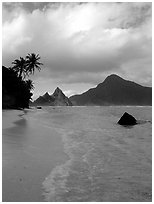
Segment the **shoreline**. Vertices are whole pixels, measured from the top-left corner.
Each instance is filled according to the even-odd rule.
[[[44,199],[42,185],[45,179],[56,166],[65,163],[68,159],[68,157],[64,151],[63,142],[60,134],[53,129],[44,127],[42,124],[32,118],[28,118],[29,114],[27,110],[26,117],[25,117],[25,112],[21,110],[8,110],[3,112],[3,124],[2,128],[3,144],[2,152],[3,158],[3,169],[2,173],[3,191],[2,190],[3,196],[2,198],[3,202],[44,202]]]
[[[23,114],[23,110],[19,110],[7,109],[3,109],[2,112],[2,129],[7,129],[15,126],[14,122],[18,121],[19,119],[20,121],[20,115]]]
[[[41,202],[45,201],[56,202],[129,202],[151,202],[152,198],[151,169],[151,140],[152,134],[151,129],[152,127],[150,123],[146,123],[129,128],[123,128],[116,123],[124,110],[130,112],[137,118],[143,120],[152,120],[151,109],[147,108],[143,109],[141,107],[137,108],[93,108],[80,108],[76,109],[64,107],[60,108],[46,108],[39,110],[25,111],[25,114],[20,114],[20,120],[14,121],[15,127],[4,130],[3,151],[3,159],[5,160],[3,182],[3,194],[5,191],[5,198],[3,195],[3,201],[10,201]],[[9,191],[13,188],[13,194]]]

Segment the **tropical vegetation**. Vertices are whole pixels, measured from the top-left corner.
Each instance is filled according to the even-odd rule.
[[[12,63],[13,66],[8,68],[4,66],[2,66],[2,108],[29,108],[29,103],[31,100],[32,95],[33,95],[31,91],[34,89],[34,85],[32,80],[26,78],[28,77],[35,72],[36,69],[40,71],[41,69],[40,65],[44,65],[38,60],[40,60],[40,56],[33,53],[32,54],[28,54],[25,58],[21,57],[19,59],[15,59]]]

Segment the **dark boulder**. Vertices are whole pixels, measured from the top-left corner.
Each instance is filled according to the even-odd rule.
[[[42,109],[42,107],[38,106],[37,105],[37,109]]]
[[[131,125],[136,125],[137,124],[137,120],[131,115],[126,112],[125,112],[118,122],[118,124],[126,126]]]

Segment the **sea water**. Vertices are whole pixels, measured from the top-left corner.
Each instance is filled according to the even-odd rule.
[[[152,147],[152,107],[126,107],[110,106],[108,107],[44,107],[42,110],[38,111],[38,118],[45,126],[49,126],[55,129],[61,136],[63,143],[65,152],[68,156],[68,160],[64,163],[55,167],[45,179],[43,183],[43,193],[45,201],[57,202],[87,202],[92,201],[97,202],[110,201],[108,202],[117,201],[151,201],[151,161],[152,155],[151,151]],[[140,120],[140,124],[130,127],[124,127],[117,124],[118,121],[125,111],[133,115],[136,119]]]

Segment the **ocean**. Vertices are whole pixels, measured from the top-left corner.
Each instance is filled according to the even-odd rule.
[[[64,151],[67,156],[66,160],[55,166],[51,170],[42,180],[41,186],[44,201],[57,202],[134,202],[144,202],[152,200],[152,107],[112,106],[96,106],[92,107],[44,107],[40,110],[33,109],[25,111],[23,115],[24,120],[31,121],[37,121],[37,124],[40,124],[43,129],[50,129],[51,133],[55,132],[61,137]],[[129,127],[124,127],[117,124],[118,121],[125,111],[133,115],[136,119],[140,121],[140,124]],[[46,162],[50,163],[50,155],[47,156]],[[25,128],[29,128],[27,123]],[[28,140],[32,140],[30,136]]]
[[[69,155],[69,159],[66,163],[56,167],[46,179],[43,183],[45,194],[46,201],[72,202],[93,201],[93,202],[114,201],[137,201],[136,196],[139,201],[149,201],[151,194],[151,138],[152,134],[151,123],[151,107],[68,107],[61,108],[48,109],[48,116],[44,115],[46,121],[50,122],[59,132],[61,134],[66,153]],[[131,114],[138,119],[147,123],[128,128],[117,125],[117,122],[125,111]]]

